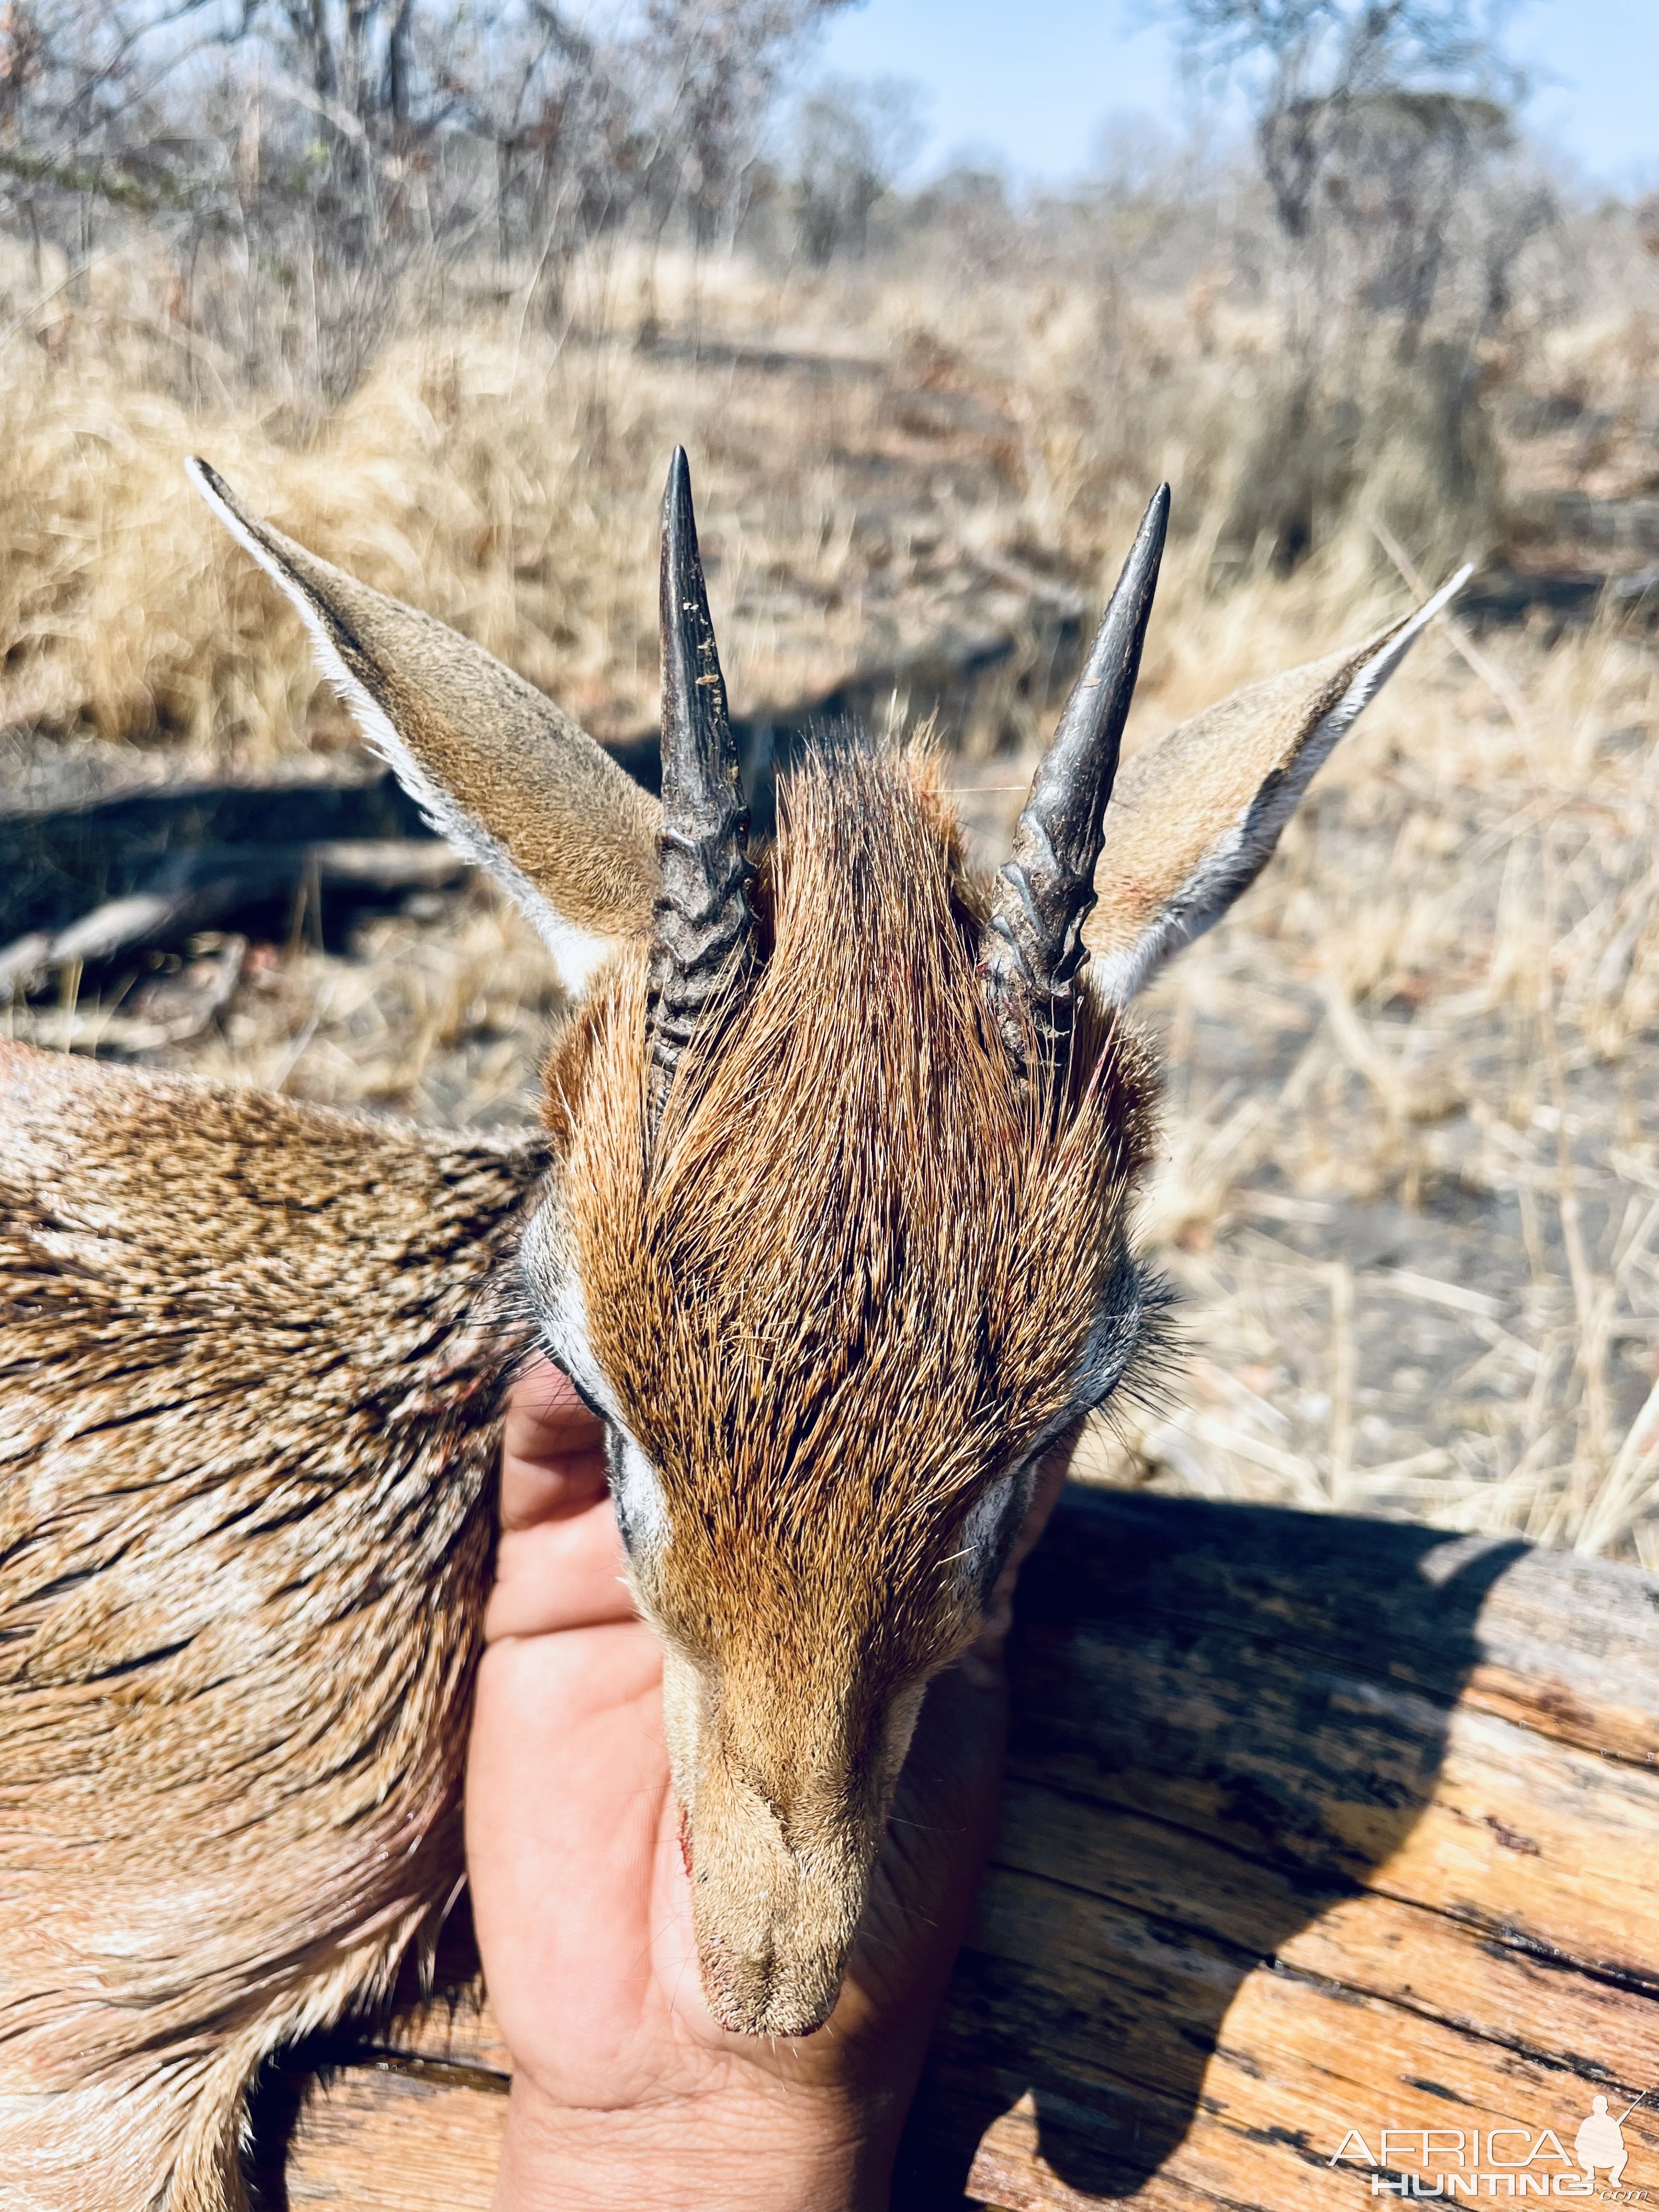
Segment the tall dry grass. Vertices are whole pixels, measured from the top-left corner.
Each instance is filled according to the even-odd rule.
[[[1116,291],[1008,279],[984,286],[837,270],[768,278],[747,266],[615,251],[587,269],[562,337],[529,325],[510,299],[391,343],[348,400],[297,443],[283,404],[183,398],[188,339],[128,265],[93,272],[88,300],[16,318],[0,337],[0,427],[11,470],[0,521],[0,726],[85,728],[108,740],[167,738],[204,754],[246,761],[344,734],[312,677],[298,625],[218,543],[179,472],[184,454],[200,447],[281,525],[374,582],[453,621],[609,733],[647,720],[655,677],[649,588],[658,474],[676,438],[692,446],[726,602],[733,678],[751,698],[778,700],[829,687],[872,650],[896,653],[926,636],[926,601],[894,611],[913,580],[939,599],[951,556],[968,550],[1090,580],[1110,561],[1158,475],[1178,485],[1176,554],[1165,593],[1180,609],[1263,567],[1283,518],[1262,489],[1300,471],[1321,540],[1347,550],[1305,568],[1281,600],[1316,623],[1376,580],[1376,552],[1340,525],[1373,513],[1436,568],[1480,548],[1492,531],[1491,469],[1455,496],[1444,480],[1432,371],[1404,387],[1382,356],[1363,366],[1363,438],[1333,441],[1295,412],[1264,317],[1182,299],[1127,309]],[[816,360],[817,372],[770,378],[744,366],[757,349]],[[890,515],[868,464],[896,457],[910,481]],[[917,502],[914,485],[933,459],[952,479]]]
[[[1382,352],[1348,362],[1358,427],[1296,401],[1262,313],[1204,290],[1136,300],[1044,270],[763,272],[618,252],[573,276],[574,322],[556,338],[498,302],[390,346],[352,398],[301,441],[276,408],[182,398],[162,315],[130,270],[0,345],[0,424],[13,473],[0,514],[1,726],[179,747],[181,757],[251,764],[348,738],[293,623],[185,490],[179,461],[198,447],[295,536],[480,638],[606,735],[644,725],[653,707],[656,493],[669,444],[690,445],[728,674],[741,702],[798,699],[972,619],[991,583],[1103,585],[1157,477],[1174,480],[1178,518],[1130,738],[1133,744],[1237,684],[1363,633],[1407,602],[1395,555],[1435,572],[1490,544],[1516,481],[1639,490],[1655,385],[1638,298],[1494,358],[1479,420],[1451,410],[1432,363],[1407,383]],[[1273,867],[1225,927],[1183,957],[1149,1002],[1171,1073],[1145,1231],[1179,1289],[1185,1362],[1158,1416],[1102,1429],[1091,1450],[1103,1479],[1502,1530],[1659,1561],[1659,668],[1651,634],[1608,617],[1577,633],[1432,634],[1317,783]],[[319,1097],[468,1120],[524,1112],[556,992],[533,942],[478,890],[375,924],[343,955],[297,941],[258,959],[214,1028],[163,1058]],[[988,854],[1012,817],[1023,763],[965,758],[952,774]],[[1285,574],[1283,517],[1310,514],[1315,549]]]
[[[1101,1449],[1117,1470],[1221,1495],[1392,1511],[1659,1560],[1659,1153],[1652,1114],[1659,994],[1659,667],[1650,643],[1607,627],[1556,646],[1494,647],[1504,693],[1525,701],[1523,722],[1443,644],[1426,647],[1322,779],[1272,871],[1231,921],[1174,968],[1153,998],[1172,1069],[1164,1161],[1148,1197],[1146,1229],[1182,1291],[1196,1384],[1182,1410]]]

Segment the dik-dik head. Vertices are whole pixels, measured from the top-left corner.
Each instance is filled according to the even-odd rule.
[[[972,878],[927,760],[895,750],[826,750],[782,781],[776,843],[754,855],[695,533],[684,455],[675,454],[665,500],[661,566],[663,799],[660,808],[557,708],[471,643],[357,583],[247,515],[207,467],[191,465],[206,499],[306,617],[325,668],[433,823],[506,887],[540,927],[573,998],[545,1068],[545,1111],[556,1164],[522,1237],[522,1284],[546,1349],[607,1426],[612,1489],[637,1600],[665,1651],[665,1713],[705,1993],[718,2020],[738,2032],[803,2033],[829,2015],[861,1913],[893,1787],[927,1682],[969,1644],[1029,1504],[1037,1466],[1133,1369],[1149,1304],[1127,1230],[1148,1138],[1150,1073],[1124,1009],[1160,961],[1212,924],[1260,870],[1309,779],[1441,602],[1362,646],[1242,694],[1152,745],[1113,784],[1164,537],[1168,491],[1156,495],[1020,820],[1011,860],[989,884]]]

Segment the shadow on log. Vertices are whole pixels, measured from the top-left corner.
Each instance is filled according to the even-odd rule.
[[[929,2075],[912,2121],[898,2202],[915,2209],[961,2205],[986,2131],[1024,2100],[1038,2155],[1066,2190],[1086,2200],[1133,2195],[1164,2166],[1191,2130],[1230,2008],[1243,1979],[1339,1901],[1358,1895],[1401,1844],[1435,1793],[1451,1712],[1480,1658],[1476,1622],[1492,1587],[1523,1547],[1462,1543],[1409,1527],[1085,1494],[1072,1497],[1062,1524],[1031,1561],[1022,1592],[1005,1829],[971,1942],[960,1960]]]
[[[1224,2204],[1298,2212],[1370,2200],[1369,2172],[1329,2166],[1347,2130],[1555,2129],[1568,2147],[1595,2093],[1620,2109],[1649,2086],[1659,2031],[1659,1909],[1648,1874],[1659,1838],[1659,1582],[1632,1570],[1404,1525],[1072,1490],[1024,1578],[1015,1659],[1015,1721],[1001,1832],[907,2136],[894,2203],[899,2212],[977,2205],[1013,2212],[1067,2212],[1132,2197],[1142,2212]],[[270,2080],[258,2119],[266,2202],[364,2212],[480,2212],[489,2204],[509,2064],[486,2009],[464,1990],[457,2004],[297,2054]],[[1644,2106],[1625,2124],[1635,2179],[1659,2175],[1659,2121]],[[457,1985],[474,1964],[463,1948],[447,1960]]]

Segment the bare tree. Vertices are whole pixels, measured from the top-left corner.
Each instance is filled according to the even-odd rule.
[[[1189,69],[1242,89],[1252,105],[1260,165],[1276,221],[1311,309],[1297,334],[1306,344],[1328,341],[1334,316],[1388,323],[1401,357],[1412,356],[1437,311],[1453,298],[1461,342],[1473,346],[1508,309],[1510,268],[1528,240],[1555,216],[1554,198],[1522,156],[1512,116],[1525,80],[1502,52],[1497,0],[1170,0]]]
[[[886,77],[867,82],[833,77],[824,79],[799,102],[793,131],[794,190],[801,246],[814,265],[825,265],[838,249],[865,252],[871,211],[913,160],[921,141],[921,88],[910,81]]]
[[[1554,202],[1521,153],[1511,112],[1525,85],[1498,42],[1501,0],[1168,0],[1190,70],[1243,91],[1253,111],[1256,149],[1280,250],[1266,265],[1284,310],[1267,426],[1247,457],[1224,539],[1234,553],[1291,565],[1358,502],[1408,538],[1418,529],[1457,538],[1447,550],[1472,550],[1489,539],[1501,502],[1501,457],[1481,393],[1481,347],[1509,312],[1511,270],[1530,238],[1554,216]],[[1358,363],[1381,350],[1389,364],[1369,382],[1376,398],[1363,410],[1352,395],[1367,386]]]
[[[654,169],[657,193],[685,208],[698,243],[709,242],[723,227],[730,231],[741,216],[744,178],[758,156],[764,125],[787,68],[798,58],[805,40],[828,17],[851,0],[647,0],[638,64],[651,88],[658,156]]]
[[[1356,107],[1382,94],[1407,91],[1461,93],[1512,101],[1522,88],[1519,74],[1503,57],[1492,17],[1476,0],[1172,0],[1169,9],[1190,71],[1231,82],[1244,91],[1253,107],[1261,163],[1280,225],[1292,240],[1307,235],[1328,164],[1342,143]]]
[[[191,319],[255,381],[284,362],[294,390],[330,403],[349,391],[398,313],[413,272],[437,272],[492,244],[502,262],[527,264],[531,292],[556,309],[563,264],[584,242],[647,210],[654,234],[683,218],[701,243],[735,228],[773,101],[812,29],[843,0],[647,0],[600,35],[555,0],[0,0],[0,217],[62,249],[72,270],[89,263],[100,224],[136,222],[179,260]]]
[[[13,191],[55,188],[143,211],[177,202],[183,195],[176,131],[169,129],[165,95],[171,78],[220,36],[223,0],[9,0],[0,12],[0,176],[13,179]]]

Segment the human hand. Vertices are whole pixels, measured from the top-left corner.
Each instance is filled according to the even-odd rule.
[[[975,1651],[931,1686],[902,1778],[872,1896],[840,2002],[824,2029],[799,2043],[744,2037],[719,2028],[702,2003],[663,1730],[659,1648],[633,1608],[605,1477],[602,1429],[561,1375],[543,1361],[514,1386],[505,1429],[498,1576],[488,1611],[466,1777],[467,1853],[475,1921],[494,2010],[515,2063],[496,2212],[627,2206],[633,2212],[876,2212],[887,2203],[892,2159],[997,1815],[1006,1701],[1002,1658],[1016,1559]],[[1060,1454],[1016,1553],[1030,1549],[1064,1472]]]

